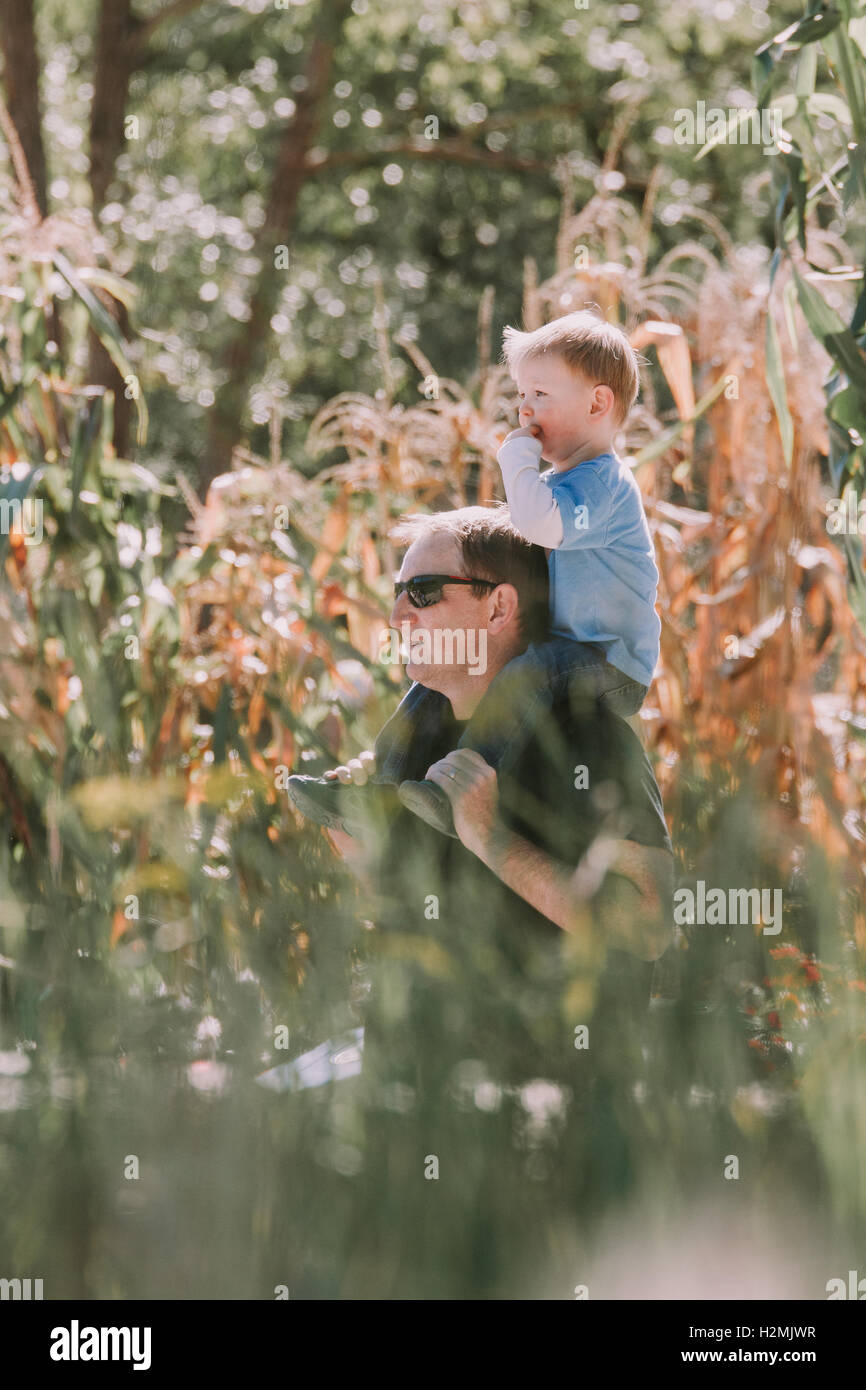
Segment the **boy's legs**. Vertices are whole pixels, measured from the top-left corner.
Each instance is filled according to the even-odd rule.
[[[569,697],[573,700],[597,699],[624,718],[639,711],[647,689],[608,663],[601,648],[566,637],[553,637],[547,642],[531,645],[497,674],[459,741],[459,746],[474,748],[495,769],[504,769],[511,766],[528,740],[541,714],[559,700]]]
[[[437,742],[445,720],[451,715],[450,703],[440,692],[429,689],[415,682],[377,735],[374,745],[375,764],[371,779],[375,783],[397,785],[408,778],[422,776],[432,759],[426,754]]]
[[[385,723],[376,738],[374,746],[374,764],[368,782],[381,788],[396,787],[406,779],[422,776],[436,756],[435,750],[443,735],[445,722],[451,714],[450,704],[441,694],[414,683],[394,713]],[[384,790],[374,799],[369,788],[345,784],[332,777],[319,777],[296,774],[288,779],[287,788],[293,802],[303,815],[325,826],[344,830],[353,835],[361,832],[376,812],[384,814],[391,805]],[[397,799],[392,790],[394,808],[399,809]]]

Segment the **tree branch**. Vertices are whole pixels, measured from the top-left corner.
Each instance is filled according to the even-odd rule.
[[[375,149],[330,151],[323,154],[307,155],[304,167],[309,176],[336,167],[360,167],[377,162],[381,159],[400,155],[415,159],[447,162],[519,172],[553,176],[554,168],[553,160],[539,161],[505,153],[492,152],[466,144],[458,140],[430,142],[424,145],[395,140],[383,144]],[[642,192],[647,186],[647,179],[627,176],[624,188]]]
[[[317,173],[322,170],[337,167],[356,166],[375,162],[380,159],[402,154],[415,158],[475,165],[491,165],[524,173],[550,173],[550,163],[483,150],[455,139],[446,141],[432,141],[423,145],[397,140],[387,142],[372,150],[340,150],[306,157],[305,166],[309,173]]]
[[[165,22],[181,18],[204,5],[209,0],[172,0],[160,10],[147,19],[139,22],[134,39],[134,45],[138,51],[146,46],[157,30]]]
[[[505,112],[492,115],[472,127],[474,133],[511,128],[537,121],[548,121],[567,114],[586,111],[586,99],[582,98],[567,103],[550,103],[537,107]]]

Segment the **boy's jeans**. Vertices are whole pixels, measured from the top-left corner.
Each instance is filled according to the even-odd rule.
[[[511,766],[527,743],[541,715],[570,692],[573,698],[595,697],[623,718],[638,712],[648,689],[609,664],[600,648],[568,638],[555,636],[542,644],[531,643],[526,651],[508,663],[494,678],[456,745],[477,750],[490,766],[500,771]],[[415,682],[376,738],[374,783],[398,784],[403,780],[422,780],[435,757],[430,755],[453,716],[448,698]]]

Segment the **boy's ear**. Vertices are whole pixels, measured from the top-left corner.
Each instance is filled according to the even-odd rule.
[[[591,414],[597,416],[615,410],[616,400],[613,390],[609,386],[602,384],[594,386],[591,407]]]

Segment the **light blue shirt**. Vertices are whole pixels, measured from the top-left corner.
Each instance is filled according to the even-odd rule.
[[[551,631],[603,647],[609,663],[643,685],[650,686],[659,655],[661,624],[655,610],[659,576],[640,491],[631,469],[613,453],[605,453],[561,473],[551,468],[539,476],[550,489],[562,517],[563,537],[560,547],[548,550]]]

